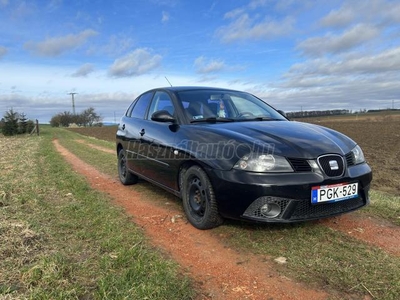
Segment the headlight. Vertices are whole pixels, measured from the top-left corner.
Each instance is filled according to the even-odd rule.
[[[293,172],[292,168],[288,161],[283,157],[275,155],[269,154],[256,155],[254,154],[250,154],[242,157],[234,166],[235,170],[236,169],[253,172]]]
[[[356,147],[352,149],[352,151],[354,158],[354,162],[355,164],[359,164],[365,162],[365,158],[362,149],[357,145]]]

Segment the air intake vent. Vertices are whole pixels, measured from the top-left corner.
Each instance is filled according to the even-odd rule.
[[[295,172],[310,172],[313,170],[307,161],[307,160],[302,159],[290,158],[288,159]]]
[[[355,160],[353,152],[350,152],[345,155],[345,156],[347,164],[347,166],[353,166],[355,164],[354,160]]]

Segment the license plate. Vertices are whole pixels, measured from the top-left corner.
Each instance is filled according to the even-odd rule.
[[[312,187],[311,194],[311,203],[314,204],[325,202],[336,202],[358,197],[358,183],[351,183],[349,184],[343,183],[341,184],[329,185]]]

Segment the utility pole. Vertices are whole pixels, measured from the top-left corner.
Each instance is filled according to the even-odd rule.
[[[68,93],[72,96],[72,105],[73,115],[77,114],[75,112],[75,106],[74,95],[78,93],[75,92],[70,92],[72,93]]]

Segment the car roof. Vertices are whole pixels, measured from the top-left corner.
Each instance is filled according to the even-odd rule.
[[[220,90],[229,91],[235,91],[235,90],[223,88],[214,87],[198,86],[173,86],[171,87],[165,87],[153,89],[154,90],[167,90],[173,92],[187,91],[204,90],[217,90],[222,91]]]

